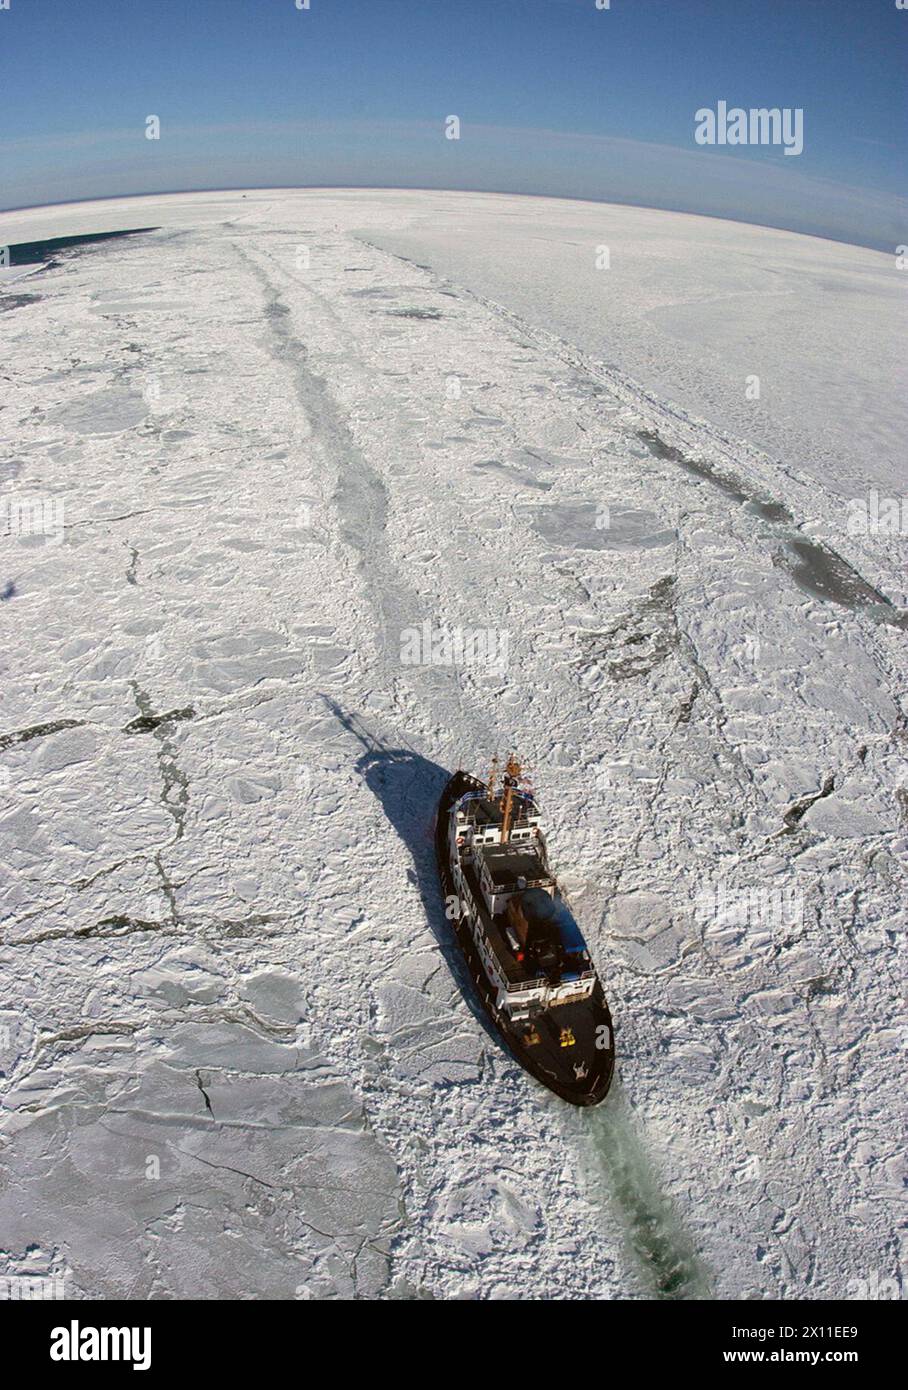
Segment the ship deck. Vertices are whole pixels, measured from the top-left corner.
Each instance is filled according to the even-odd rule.
[[[473,865],[461,864],[464,874],[483,922],[489,942],[509,984],[530,984],[536,981],[537,976],[529,971],[516,958],[494,918],[488,910],[476,871]]]

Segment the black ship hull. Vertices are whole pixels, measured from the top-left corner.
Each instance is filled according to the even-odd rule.
[[[472,932],[468,915],[455,912],[451,922],[479,996],[491,1021],[507,1049],[530,1075],[565,1101],[580,1106],[592,1106],[601,1102],[608,1092],[614,1069],[614,1040],[610,1013],[598,979],[591,996],[558,1004],[533,1016],[536,1041],[528,1044],[526,1024],[515,1024],[506,1011],[497,1007],[497,993],[484,968]],[[460,771],[450,779],[440,798],[435,831],[435,847],[442,890],[446,903],[459,897],[451,865],[448,832],[449,812],[463,794],[482,789],[482,782]],[[569,1029],[575,1041],[569,1048],[561,1045],[562,1030]],[[472,909],[480,913],[484,908],[476,903]]]

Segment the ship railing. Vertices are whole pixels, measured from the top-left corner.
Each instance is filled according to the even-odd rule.
[[[466,803],[475,800],[489,800],[487,788],[466,793],[458,798],[451,809],[456,810]],[[533,793],[517,788],[512,788],[512,794],[523,802],[532,806],[538,811],[537,804]]]
[[[511,981],[508,985],[508,993],[523,992],[541,989],[545,984],[545,977],[535,977],[524,981]]]
[[[520,981],[509,981],[507,990],[510,994],[527,992],[548,987],[548,982],[545,976],[539,976]],[[595,980],[596,974],[595,969],[587,969],[580,973],[570,972],[570,978],[563,977],[560,983],[554,989],[565,988]]]

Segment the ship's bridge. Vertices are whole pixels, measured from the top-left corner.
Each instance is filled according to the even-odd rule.
[[[491,912],[495,914],[503,909],[510,894],[532,887],[541,889],[550,893],[554,891],[554,881],[548,871],[538,846],[531,838],[524,843],[486,844],[477,853],[480,882]]]

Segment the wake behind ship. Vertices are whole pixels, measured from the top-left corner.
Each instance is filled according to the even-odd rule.
[[[614,1068],[614,1040],[609,1008],[584,940],[548,864],[547,851],[534,794],[522,785],[521,767],[512,756],[505,767],[499,791],[497,761],[486,784],[461,770],[453,775],[440,798],[436,827],[436,851],[447,911],[485,1008],[509,1049],[528,1072],[563,1099],[581,1106],[595,1105],[607,1095]]]

